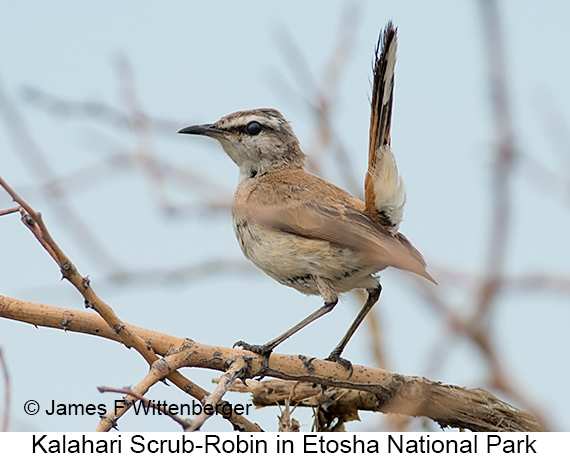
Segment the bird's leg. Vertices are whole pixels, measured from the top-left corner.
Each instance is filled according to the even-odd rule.
[[[344,366],[352,375],[352,366],[351,362],[340,357],[347,344],[359,326],[378,300],[382,289],[382,288],[379,282],[376,288],[368,290],[368,298],[350,327],[340,342],[325,360],[337,362]]]
[[[240,340],[234,344],[234,347],[239,346],[246,350],[250,351],[263,356],[262,365],[262,374],[269,368],[269,357],[272,352],[277,346],[309,324],[332,310],[338,302],[338,298],[333,302],[325,302],[325,304],[306,318],[278,337],[263,345],[252,345]]]
[[[246,350],[256,353],[263,356],[262,367],[262,373],[268,369],[269,357],[271,353],[277,346],[296,333],[317,319],[330,312],[335,307],[338,302],[338,295],[329,281],[315,276],[315,281],[321,294],[325,300],[324,305],[290,329],[274,339],[263,345],[252,345],[242,341],[236,342],[233,347],[239,346]]]

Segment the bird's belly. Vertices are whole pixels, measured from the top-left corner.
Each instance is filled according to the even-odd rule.
[[[245,256],[267,274],[282,284],[292,287],[306,294],[320,294],[315,281],[315,276],[330,280],[336,291],[341,293],[360,288],[368,289],[376,286],[377,280],[371,275],[379,271],[377,267],[370,265],[362,255],[348,248],[344,248],[333,244],[327,241],[306,238],[293,234],[251,224],[243,220],[234,220],[234,228],[239,244]]]

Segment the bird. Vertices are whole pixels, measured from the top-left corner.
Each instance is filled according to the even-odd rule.
[[[426,262],[420,253],[399,230],[406,199],[405,187],[399,174],[391,145],[391,121],[397,41],[397,30],[390,21],[381,33],[376,46],[373,72],[368,169],[365,178],[365,202],[326,180],[305,170],[305,155],[289,122],[276,109],[265,108],[234,112],[211,124],[193,125],[182,129],[177,133],[206,136],[215,139],[239,169],[239,178],[232,204],[233,228],[243,254],[265,273],[280,283],[308,295],[320,295],[325,302],[321,307],[283,334],[263,345],[253,345],[240,340],[234,345],[261,355],[268,366],[270,354],[278,345],[310,323],[333,310],[340,294],[362,288],[368,292],[367,300],[344,336],[326,359],[340,364],[352,372],[352,363],[341,356],[349,340],[379,298],[382,290],[378,273],[388,267],[409,271],[436,283],[426,268]]]

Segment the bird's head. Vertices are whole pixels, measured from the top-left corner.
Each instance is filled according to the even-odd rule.
[[[288,121],[283,117],[279,111],[272,109],[254,109],[256,110],[241,111],[230,114],[222,118],[214,124],[207,124],[195,125],[181,129],[178,133],[201,135],[208,136],[219,141],[226,153],[240,167],[240,178],[244,179],[266,173],[275,170],[291,168],[304,168],[305,155],[300,148],[299,142]]]

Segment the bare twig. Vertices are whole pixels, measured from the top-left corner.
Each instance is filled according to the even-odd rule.
[[[291,409],[290,399],[286,399],[284,404],[285,408],[280,410],[281,413],[278,417],[279,423],[278,432],[300,432],[300,425],[299,421],[292,417],[292,413],[293,413],[296,407]]]
[[[356,195],[360,195],[362,191],[353,171],[353,167],[346,150],[332,125],[332,116],[338,97],[341,77],[346,67],[354,45],[355,37],[362,11],[362,0],[352,0],[347,3],[337,35],[338,39],[331,53],[325,70],[322,84],[319,84],[312,74],[307,60],[291,36],[284,32],[277,42],[281,45],[287,45],[283,49],[283,55],[288,61],[299,89],[293,91],[303,100],[317,124],[316,132],[310,142],[307,164],[308,169],[317,174],[323,175],[323,164],[324,154],[327,148],[332,147],[339,171],[349,191]]]
[[[135,89],[134,76],[129,62],[125,56],[121,55],[117,60],[117,67],[121,88],[121,92],[126,106],[129,113],[129,124],[136,137],[137,145],[135,148],[135,155],[139,165],[149,177],[151,186],[151,193],[158,207],[163,208],[167,211],[173,206],[168,196],[165,185],[164,174],[160,166],[156,160],[149,119],[142,107]]]
[[[8,132],[17,150],[38,183],[42,183],[46,180],[54,182],[55,173],[41,149],[36,143],[31,135],[23,118],[4,92],[0,83],[0,113],[3,115]],[[63,225],[69,229],[69,234],[77,239],[78,245],[84,249],[89,256],[105,268],[113,270],[120,270],[120,265],[101,245],[88,226],[73,210],[65,193],[56,185],[49,186],[42,185],[42,192],[57,213],[60,219],[67,222]]]
[[[86,116],[96,120],[101,120],[108,124],[131,129],[136,134],[137,144],[134,154],[122,152],[114,153],[98,162],[62,176],[57,176],[51,172],[43,175],[42,193],[45,189],[56,189],[62,196],[70,186],[74,188],[99,185],[102,179],[95,180],[89,179],[95,175],[100,176],[104,173],[126,167],[141,170],[150,177],[152,193],[159,208],[164,209],[166,214],[183,214],[188,208],[184,205],[177,205],[169,199],[166,190],[167,178],[171,182],[195,192],[202,197],[200,205],[215,211],[229,211],[231,194],[229,190],[203,174],[170,162],[154,153],[152,133],[163,133],[172,137],[184,122],[169,121],[151,118],[143,111],[134,88],[133,76],[127,61],[123,58],[120,62],[119,71],[123,97],[129,111],[129,115],[99,102],[84,102],[68,101],[36,89],[29,88],[25,89],[26,99],[37,107],[46,109],[51,113],[68,117]]]
[[[153,408],[172,419],[176,422],[182,427],[183,431],[188,431],[192,424],[192,420],[183,418],[177,415],[173,414],[166,408],[161,405],[157,404],[153,401],[148,400],[144,396],[140,395],[132,389],[122,388],[124,389],[102,386],[98,387],[99,392],[104,393],[108,392],[115,393],[120,393],[137,399],[144,404],[147,409]]]
[[[21,207],[18,206],[10,208],[4,210],[0,210],[0,216],[6,215],[14,213],[19,212],[20,208]]]
[[[101,279],[101,283],[149,285],[182,283],[187,284],[189,281],[198,280],[216,275],[226,274],[243,275],[255,275],[260,272],[250,263],[245,260],[221,259],[219,260],[212,260],[185,266],[177,266],[170,269],[153,269],[133,271],[127,271],[109,275]]]
[[[475,345],[485,358],[489,371],[491,385],[506,393],[540,417],[530,401],[520,394],[505,372],[488,330],[488,322],[491,310],[497,302],[499,292],[515,284],[507,276],[504,270],[510,229],[511,193],[510,182],[516,153],[508,95],[503,44],[497,5],[496,0],[480,0],[480,5],[483,16],[483,33],[487,52],[491,106],[494,119],[497,140],[491,190],[492,194],[491,202],[490,235],[484,275],[471,275],[466,282],[465,275],[458,279],[457,273],[452,273],[449,279],[456,285],[464,286],[467,290],[478,283],[475,305],[471,317],[467,319],[460,317],[446,301],[443,294],[420,285],[423,297],[437,312],[451,330],[451,339],[465,334]],[[443,338],[437,346],[439,350],[439,357],[431,357],[432,362],[441,358],[441,352],[452,346],[448,338]]]
[[[87,119],[97,121],[105,125],[122,129],[130,129],[130,117],[126,113],[107,104],[97,101],[91,101],[87,100],[83,101],[67,100],[34,87],[24,87],[22,91],[24,100],[34,107],[47,112],[52,115],[67,118]],[[160,134],[170,137],[179,129],[181,124],[180,121],[164,119],[153,117],[148,117],[153,133]]]
[[[86,305],[96,310],[112,329],[120,335],[123,342],[129,347],[135,347],[147,360],[154,361],[155,357],[152,352],[142,340],[124,329],[124,325],[108,305],[96,295],[88,278],[81,276],[73,264],[52,237],[43,221],[41,214],[37,212],[5,182],[0,175],[0,186],[21,206],[22,218],[25,226],[29,228],[59,266],[63,276],[83,295]]]
[[[0,175],[0,184],[16,202],[20,204],[23,222],[32,232],[37,239],[57,263],[64,278],[72,284],[84,298],[86,306],[94,309],[127,347],[134,347],[145,359],[152,366],[157,361],[157,357],[152,347],[138,335],[134,333],[121,321],[108,304],[103,301],[95,292],[91,285],[89,278],[81,276],[74,265],[52,238],[40,215],[11,188]],[[208,394],[178,372],[169,373],[169,379],[182,390],[201,400]],[[254,424],[246,423],[245,428],[255,429]],[[230,421],[235,420],[229,417]]]
[[[174,338],[164,335],[171,344],[178,344],[163,352],[165,357],[156,361],[152,366],[148,374],[132,390],[139,395],[144,395],[153,385],[167,377],[172,380],[174,375],[180,376],[176,370],[181,367],[186,366],[192,366],[193,363],[191,359],[195,360],[199,356],[195,349],[195,343],[190,340],[178,338]],[[107,413],[100,421],[96,431],[108,431],[117,424],[117,420],[129,410],[136,398],[128,395],[124,401],[124,407],[119,411],[113,410]],[[241,415],[235,415],[221,415],[227,420],[231,422],[235,430],[240,431],[259,432],[263,430],[256,424],[252,423]],[[194,386],[188,385],[186,392],[198,399],[205,405],[211,394],[195,385]],[[200,394],[196,396],[196,390],[200,390]],[[213,358],[217,357],[217,352],[214,352]],[[192,425],[187,431],[193,431]],[[142,329],[143,333],[148,332]],[[192,424],[196,423],[192,420]]]
[[[504,282],[506,287],[513,291],[524,291],[522,292],[542,290],[546,291],[566,294],[570,294],[570,275],[533,273],[533,274],[519,275],[505,278]]]
[[[249,368],[245,358],[243,357],[228,359],[229,368],[220,379],[216,388],[213,393],[204,400],[204,407],[201,413],[195,418],[188,431],[195,431],[200,429],[206,420],[213,415],[206,413],[206,406],[209,405],[216,410],[221,403],[221,399],[225,395],[236,379],[240,378],[244,379],[247,375]]]
[[[102,417],[95,431],[100,432],[105,432],[110,430],[116,426],[118,419],[124,415],[131,407],[138,398],[142,396],[154,385],[158,382],[168,377],[175,372],[182,365],[184,358],[180,361],[180,350],[179,352],[168,355],[162,359],[157,359],[151,366],[149,373],[132,389],[135,395],[128,394],[124,399],[123,406],[119,411],[115,407]],[[183,341],[180,348],[186,348],[187,342]]]
[[[492,194],[489,205],[492,209],[492,217],[490,221],[490,240],[487,258],[486,278],[481,285],[477,310],[474,315],[479,317],[476,322],[481,325],[502,284],[502,278],[507,249],[507,244],[510,225],[510,213],[511,209],[510,184],[511,174],[515,153],[512,124],[508,96],[504,47],[502,37],[502,32],[496,0],[480,0],[479,4],[483,17],[483,35],[486,47],[491,108],[494,119],[493,125],[496,129],[497,140],[493,178]]]
[[[444,338],[436,346],[439,350],[432,353],[428,364],[433,372],[437,361],[441,360],[443,351],[448,352],[453,345],[453,340],[462,336],[467,336],[481,352],[487,363],[490,372],[491,384],[517,400],[524,408],[528,410],[545,425],[546,421],[534,405],[517,390],[505,371],[490,337],[487,332],[481,332],[477,327],[472,325],[471,320],[461,318],[443,299],[441,293],[436,289],[422,284],[423,298],[440,316],[450,330],[451,335]]]
[[[199,196],[199,201],[188,204],[179,204],[169,203],[168,210],[164,214],[171,216],[183,216],[189,213],[195,214],[199,209],[204,214],[219,212],[229,212],[231,204],[231,191],[204,175],[161,158],[155,158],[154,160],[170,183],[174,184],[181,188],[186,189]],[[100,185],[104,178],[114,172],[118,172],[123,169],[140,169],[139,160],[130,153],[118,152],[106,157],[97,162],[84,167],[67,174],[61,175],[45,182],[45,187],[58,187],[63,192],[74,191]],[[24,193],[41,193],[43,188],[31,187],[22,187]],[[98,176],[97,180],[90,179],[94,176]]]

